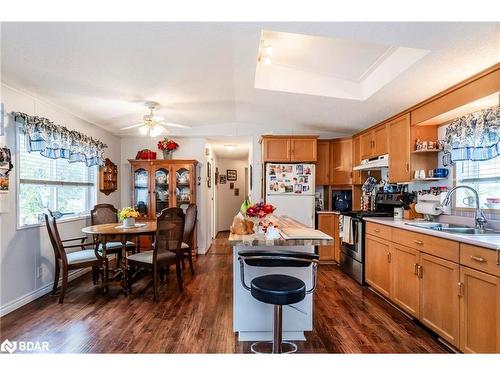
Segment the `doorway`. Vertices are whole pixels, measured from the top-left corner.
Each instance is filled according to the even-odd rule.
[[[249,162],[251,153],[252,141],[251,137],[219,137],[217,138],[211,138],[207,140],[211,150],[212,160],[212,167],[214,178],[213,184],[214,188],[211,203],[210,225],[212,238],[215,239],[218,233],[229,231],[234,217],[238,214],[241,205],[249,194]]]

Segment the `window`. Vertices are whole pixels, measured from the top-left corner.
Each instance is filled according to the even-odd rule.
[[[19,227],[36,224],[43,222],[43,213],[46,208],[53,210],[61,218],[72,218],[87,215],[95,203],[96,193],[96,176],[97,167],[88,167],[82,162],[69,163],[67,159],[52,159],[42,156],[37,152],[28,153],[24,135],[20,130],[18,134],[19,146],[19,158],[18,223]]]
[[[456,185],[466,185],[475,189],[479,193],[481,209],[489,209],[500,210],[500,181],[500,156],[496,158],[484,161],[460,161],[455,163],[455,171]],[[475,200],[473,194],[469,191],[465,189],[459,189],[456,193],[455,208],[475,208]]]

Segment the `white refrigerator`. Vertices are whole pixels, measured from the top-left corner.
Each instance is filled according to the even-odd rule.
[[[286,215],[314,229],[315,223],[315,164],[291,163],[266,163],[265,168],[265,195],[266,203],[270,203],[277,208],[276,213],[279,215]]]

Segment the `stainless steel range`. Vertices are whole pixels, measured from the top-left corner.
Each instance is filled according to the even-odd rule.
[[[369,217],[393,217],[394,207],[402,207],[401,197],[403,193],[376,193],[376,207],[375,211],[352,211],[344,212],[343,215],[351,217],[351,228],[353,243],[351,244],[342,241],[340,255],[340,267],[344,272],[348,274],[360,284],[364,283],[365,240],[365,222],[364,218]]]

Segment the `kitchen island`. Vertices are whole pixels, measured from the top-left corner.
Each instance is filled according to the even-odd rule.
[[[242,235],[230,234],[229,243],[233,248],[233,330],[238,333],[238,341],[255,341],[272,340],[273,331],[273,305],[263,303],[253,298],[249,291],[245,290],[241,284],[240,273],[240,264],[238,260],[238,252],[244,250],[282,250],[308,252],[314,253],[316,245],[331,245],[334,239],[323,233],[321,238],[295,238],[291,239],[281,234],[280,238],[274,239],[268,239],[261,232],[248,235]],[[313,326],[313,294],[308,294],[305,299],[292,306],[284,306],[283,313],[283,339],[288,340],[305,340],[304,331],[311,331]],[[302,279],[309,289],[312,285],[312,267],[302,268],[262,268],[245,266],[245,281],[248,286],[253,278],[264,275],[278,273],[293,276]],[[308,227],[286,216],[273,216],[269,219],[281,230],[294,229],[301,231]]]

